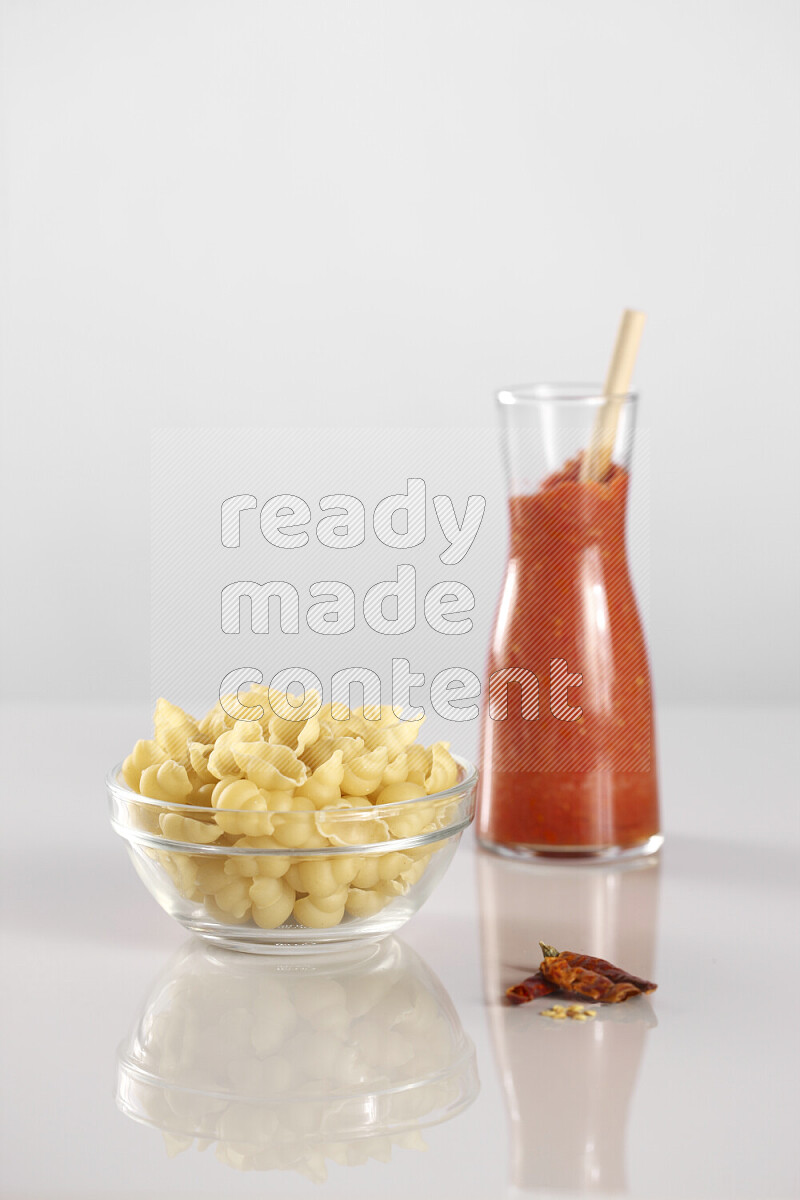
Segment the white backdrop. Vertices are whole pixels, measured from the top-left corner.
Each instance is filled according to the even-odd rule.
[[[21,698],[146,700],[149,692],[149,439],[153,426],[375,425],[374,454],[392,456],[380,426],[487,422],[494,387],[526,379],[602,378],[621,307],[643,306],[650,316],[637,374],[649,447],[651,642],[658,696],[668,701],[783,702],[798,696],[797,557],[791,542],[800,436],[797,266],[798,7],[795,0],[574,0],[392,0],[138,0],[9,0],[4,7],[3,437],[3,630],[8,694]]]

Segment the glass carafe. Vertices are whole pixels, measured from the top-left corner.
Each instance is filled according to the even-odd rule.
[[[525,856],[570,855],[611,857],[652,852],[661,845],[651,683],[644,635],[630,579],[625,539],[625,523],[637,397],[631,394],[613,399],[618,417],[610,467],[602,481],[580,479],[581,458],[592,437],[599,408],[605,402],[598,387],[537,385],[498,393],[509,498],[510,535],[509,558],[490,647],[483,714],[478,836],[487,848]]]

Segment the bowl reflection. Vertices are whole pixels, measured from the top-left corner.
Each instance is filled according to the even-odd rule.
[[[442,984],[412,948],[393,938],[345,959],[293,958],[270,963],[192,941],[182,948],[153,987],[133,1032],[118,1054],[117,1104],[130,1118],[161,1129],[169,1154],[214,1143],[219,1161],[242,1170],[293,1170],[319,1182],[326,1178],[326,1161],[355,1166],[372,1158],[388,1162],[394,1146],[425,1149],[421,1130],[454,1117],[471,1103],[479,1089],[474,1049]]]

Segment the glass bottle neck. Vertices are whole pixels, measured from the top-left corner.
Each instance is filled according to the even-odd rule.
[[[581,477],[583,461],[588,449],[602,443],[606,451],[601,485],[610,483],[618,469],[629,470],[633,442],[636,406],[636,396],[604,399],[599,388],[562,385],[533,385],[528,388],[498,393],[498,402],[501,424],[501,438],[509,496],[532,495],[563,483],[575,482]],[[574,501],[580,501],[576,492],[570,497]]]

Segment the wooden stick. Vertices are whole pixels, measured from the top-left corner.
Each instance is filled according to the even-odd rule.
[[[606,379],[603,394],[606,400],[597,413],[589,446],[583,457],[580,473],[580,481],[602,481],[608,473],[615,441],[620,410],[625,396],[628,392],[645,321],[645,314],[639,311],[626,309],[622,316],[611,362]]]

